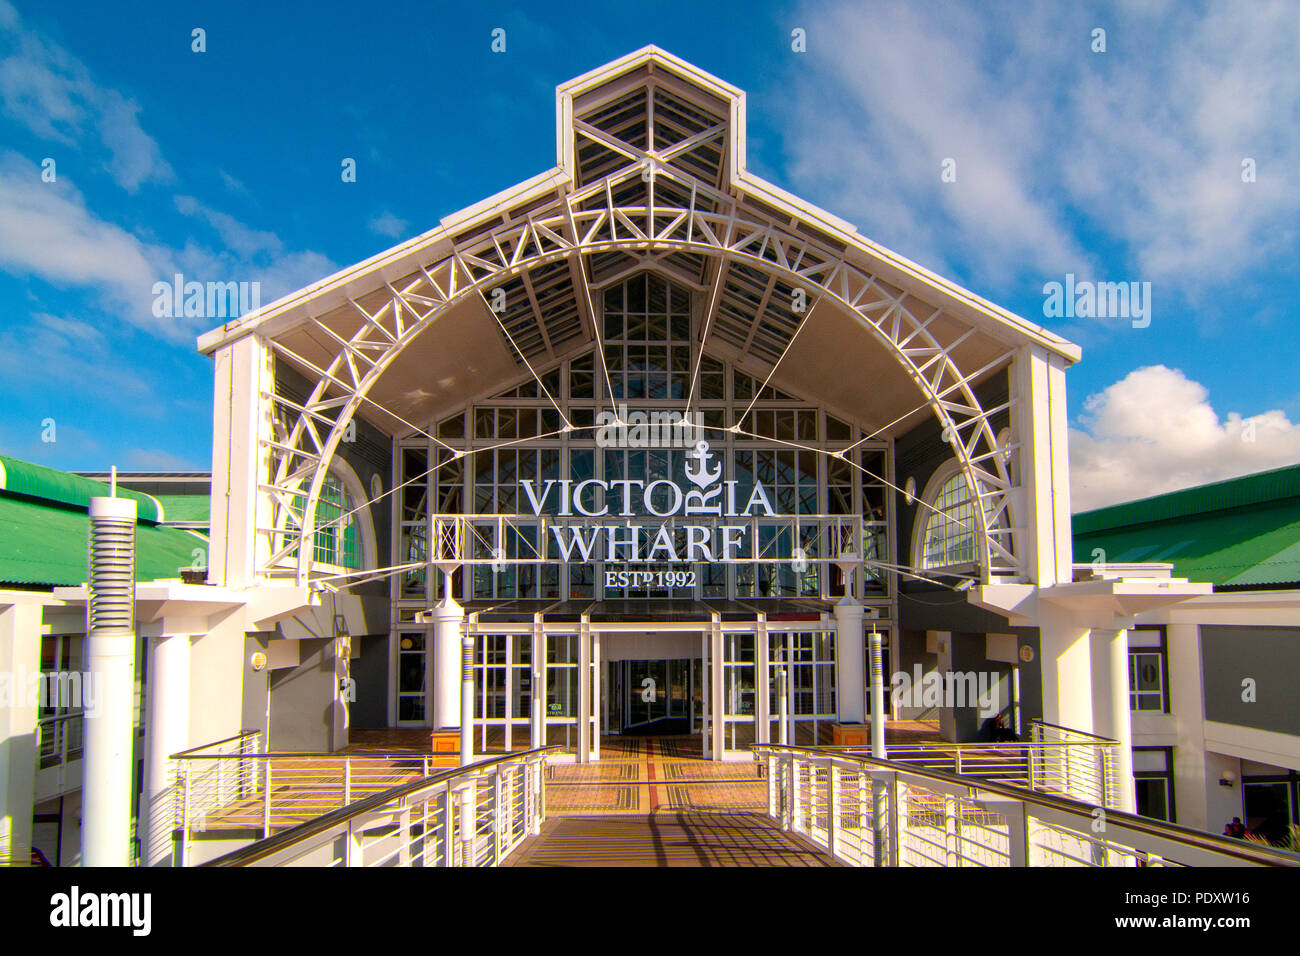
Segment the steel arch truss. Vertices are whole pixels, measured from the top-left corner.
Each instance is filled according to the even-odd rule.
[[[566,259],[585,285],[574,294],[589,296],[589,257],[618,251],[651,260],[679,252],[717,259],[719,272],[730,263],[743,263],[808,294],[808,300],[829,300],[852,312],[908,375],[939,422],[969,485],[981,579],[1028,580],[1013,547],[1011,448],[1000,447],[991,419],[1008,406],[984,407],[975,393],[975,382],[1012,359],[1013,349],[977,369],[959,369],[953,353],[976,330],[968,327],[942,338],[935,322],[943,310],[917,315],[907,306],[905,292],[894,290],[826,244],[644,152],[623,169],[581,189],[559,196],[546,211],[472,237],[402,279],[382,282],[388,300],[371,312],[349,299],[362,322],[347,338],[313,318],[312,325],[338,345],[326,367],[317,366],[274,340],[270,347],[316,377],[310,396],[301,405],[275,395],[262,397],[276,404],[276,434],[265,443],[272,480],[261,488],[273,501],[271,526],[256,529],[264,538],[258,570],[273,576],[292,575],[301,586],[312,576],[316,507],[331,459],[377,380],[408,344],[436,323],[442,313],[468,296],[490,297],[493,289],[548,264]],[[636,177],[647,186],[642,204],[616,205],[613,194]],[[655,182],[673,180],[672,194],[690,196],[686,205],[655,205]],[[528,361],[509,338],[514,354],[526,366]],[[600,332],[592,320],[592,332],[599,352]]]

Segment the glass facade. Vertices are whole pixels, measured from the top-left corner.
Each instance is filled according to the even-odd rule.
[[[600,304],[604,366],[592,350],[571,358],[531,379],[440,420],[433,434],[463,456],[429,441],[399,445],[394,480],[401,489],[394,506],[399,530],[395,563],[416,563],[428,555],[434,515],[474,515],[470,545],[479,563],[466,565],[455,582],[459,601],[504,600],[826,598],[844,593],[837,567],[820,561],[829,545],[859,533],[866,557],[892,562],[887,488],[892,482],[887,445],[827,410],[799,400],[697,349],[699,314],[691,294],[652,274],[641,274],[609,288],[596,301]],[[674,503],[669,482],[686,487],[685,470],[699,436],[708,442],[736,511],[747,512],[740,562],[670,560],[636,566],[639,571],[695,571],[690,589],[606,582],[604,559],[566,561],[555,539],[529,518],[535,513],[587,533],[593,524],[633,524]],[[395,584],[395,602],[425,603],[439,598],[442,583],[413,568]],[[688,439],[661,423],[669,413],[681,413],[690,395],[700,433]],[[651,420],[640,434],[634,426],[611,441],[607,416],[612,409]],[[869,568],[863,597],[888,598],[884,573]],[[584,521],[563,494],[583,484],[582,506],[602,518]],[[639,555],[649,553],[658,522],[647,520],[634,545]],[[680,513],[671,531],[678,559],[688,554]],[[722,532],[715,526],[706,546],[711,556],[723,552]],[[776,517],[750,501],[757,485]],[[519,516],[505,524],[488,516]],[[843,531],[834,525],[833,517],[844,517]],[[663,479],[646,497],[642,489]]]
[[[845,592],[841,572],[829,559],[844,549],[894,563],[891,503],[892,463],[889,443],[827,408],[800,399],[738,368],[729,359],[700,352],[704,298],[645,272],[596,294],[599,344],[457,412],[442,417],[431,430],[438,441],[399,442],[394,469],[395,564],[421,565],[438,554],[440,536],[457,527],[465,561],[451,578],[455,599],[469,608],[529,600],[544,618],[543,635],[520,627],[470,626],[475,634],[476,743],[485,750],[518,749],[534,739],[577,749],[580,636],[544,619],[546,608],[565,601],[617,601],[635,618],[636,601],[816,601],[825,610]],[[599,659],[598,641],[591,646],[593,737],[656,720],[674,718],[709,736],[717,719],[724,751],[740,750],[760,739],[777,739],[779,703],[772,681],[779,667],[787,676],[791,740],[801,743],[826,742],[836,716],[835,633],[828,617],[797,630],[734,627],[721,634],[720,658],[713,662],[704,626],[698,655],[639,661],[640,670],[668,681],[670,697],[642,703],[643,687],[629,685],[632,663]],[[428,640],[401,623],[442,597],[443,576],[418,566],[393,579],[398,723],[426,722],[425,674]],[[722,513],[687,518],[678,497],[692,489],[690,471],[716,469]],[[556,528],[581,535],[613,533],[625,542],[623,556],[557,548]],[[688,540],[704,532],[706,554],[722,556],[725,523],[744,526],[734,560],[701,559]],[[893,601],[882,570],[867,568],[858,594],[888,611]],[[606,578],[607,570],[632,570],[665,574],[648,582]],[[673,430],[668,417],[690,407],[697,434]],[[612,409],[631,428],[610,428]],[[662,555],[666,560],[627,561],[628,548],[644,559]],[[713,458],[700,459],[701,438]]]

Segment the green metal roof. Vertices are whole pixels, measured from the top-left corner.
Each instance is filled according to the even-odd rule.
[[[206,527],[210,519],[210,497],[205,495],[160,494],[154,496],[163,508],[166,523],[186,523],[201,524]]]
[[[0,583],[54,586],[76,586],[86,582],[88,575],[88,513],[68,506],[0,493]],[[195,565],[194,549],[207,550],[206,542],[187,531],[144,523],[136,523],[136,579],[142,581],[178,577],[178,569]],[[205,556],[197,563],[206,565]]]
[[[87,509],[92,497],[111,497],[111,489],[107,484],[36,464],[0,455],[0,491]],[[119,488],[116,496],[133,499],[137,502],[137,520],[155,523],[162,521],[164,517],[163,507],[154,497],[144,493]]]
[[[1072,523],[1074,560],[1079,563],[1093,563],[1095,548],[1104,550],[1104,563],[1157,562],[1173,563],[1175,576],[1222,586],[1243,587],[1300,583],[1300,466],[1292,466],[1074,515]]]

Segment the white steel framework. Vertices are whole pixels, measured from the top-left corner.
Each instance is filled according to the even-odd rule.
[[[992,421],[1018,399],[989,406],[978,398],[976,386],[1022,354],[1026,339],[1068,348],[1067,344],[907,264],[950,307],[928,305],[866,264],[873,256],[896,274],[900,259],[838,227],[828,215],[771,191],[750,196],[754,180],[743,169],[743,95],[651,47],[562,90],[560,113],[561,167],[450,221],[454,223],[313,288],[219,333],[224,337],[248,332],[312,380],[310,393],[302,403],[263,390],[259,400],[273,406],[274,434],[259,439],[269,471],[258,489],[270,508],[256,508],[257,573],[305,585],[312,577],[317,502],[339,444],[355,431],[355,417],[372,409],[461,456],[416,424],[371,398],[371,391],[407,348],[459,305],[476,298],[489,308],[516,362],[536,378],[533,362],[594,342],[607,388],[610,380],[590,290],[649,267],[708,295],[697,362],[712,334],[768,367],[770,381],[796,340],[820,310],[837,311],[878,344],[920,394],[919,404],[876,434],[926,409],[934,415],[970,489],[978,575],[983,583],[1031,580],[1018,540],[1031,520],[1013,485],[1015,440],[999,440]],[[353,327],[313,316],[291,325],[288,315],[325,287],[343,294],[358,323]],[[331,348],[328,360],[313,361],[285,340],[302,328]],[[966,318],[972,304],[982,311],[983,327]],[[962,350],[977,335],[984,335],[982,351]],[[694,375],[684,409],[689,412],[696,395]]]

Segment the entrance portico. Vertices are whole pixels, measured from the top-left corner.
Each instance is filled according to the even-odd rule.
[[[836,617],[813,602],[774,607],[771,613],[738,604],[664,601],[626,611],[598,606],[576,611],[558,607],[531,614],[518,607],[469,608],[461,631],[475,642],[474,746],[479,754],[560,744],[580,762],[599,759],[601,736],[662,733],[698,735],[703,756],[717,760],[748,757],[748,745],[780,739],[779,713],[787,713],[787,740],[807,744],[828,743],[838,715],[836,701],[846,668],[837,650],[841,643],[862,653],[861,632],[840,641]],[[460,663],[433,652],[433,699],[459,699]],[[790,688],[783,708],[778,698],[777,684]],[[458,718],[440,726],[458,728]]]

